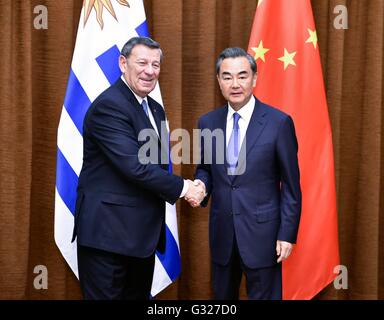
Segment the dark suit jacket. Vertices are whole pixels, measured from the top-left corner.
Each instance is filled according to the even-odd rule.
[[[147,141],[139,141],[138,137],[141,130],[152,128],[149,119],[133,94],[120,78],[116,83],[101,94],[91,105],[85,117],[83,128],[84,148],[83,165],[79,179],[75,216],[74,239],[77,234],[78,244],[134,257],[148,257],[158,248],[161,252],[164,247],[165,231],[165,201],[172,204],[178,199],[183,187],[183,178],[168,173],[168,164],[160,164],[160,152],[156,157],[159,163],[142,164],[138,159],[139,149]],[[165,121],[165,115],[162,107],[148,96],[148,103],[156,122],[159,132],[166,134],[161,128],[160,121]],[[156,142],[160,147],[160,142],[154,130],[151,130]]]
[[[256,99],[254,111],[245,135],[246,147],[241,146],[238,168],[245,173],[232,176],[227,174],[227,162],[220,164],[218,152],[226,152],[225,138],[228,107],[224,106],[205,115],[199,119],[199,128],[212,130],[221,129],[224,133],[224,146],[217,146],[217,140],[213,140],[212,148],[204,151],[204,138],[202,138],[202,164],[197,166],[195,178],[200,179],[205,183],[208,194],[202,205],[206,205],[209,196],[212,195],[209,226],[209,236],[212,261],[225,266],[229,262],[235,232],[239,251],[244,263],[251,268],[259,268],[271,266],[276,264],[276,240],[282,240],[295,243],[299,224],[301,209],[301,196],[299,172],[297,154],[298,148],[293,121],[288,115],[263,103]],[[207,155],[212,156],[212,165],[207,162]]]

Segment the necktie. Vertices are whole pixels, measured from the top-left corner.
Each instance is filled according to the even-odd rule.
[[[148,104],[147,106],[146,100],[143,100],[141,104],[141,105],[145,112],[147,116],[148,117],[149,117],[148,108]]]
[[[233,127],[232,131],[228,145],[227,152],[227,159],[229,170],[229,171],[233,175],[236,168],[239,154],[239,127],[238,122],[241,116],[237,113],[233,113]]]

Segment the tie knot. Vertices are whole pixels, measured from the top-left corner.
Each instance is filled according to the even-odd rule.
[[[141,105],[145,112],[147,116],[149,116],[148,111],[148,106],[146,100],[143,100],[141,104]]]
[[[239,128],[238,123],[238,122],[240,118],[240,116],[236,111],[233,115],[233,129],[237,129]]]

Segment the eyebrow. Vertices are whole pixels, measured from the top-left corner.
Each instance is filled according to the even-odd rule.
[[[244,70],[242,71],[241,71],[238,73],[236,74],[241,75],[248,74],[248,72]],[[228,75],[232,76],[232,75],[231,73],[227,71],[223,71],[222,73],[223,77],[224,75]]]
[[[146,62],[144,63],[150,62],[147,58],[139,58],[134,61],[141,63],[139,62]],[[152,61],[152,65],[154,63],[158,64],[162,63],[160,61],[156,60],[154,61]]]

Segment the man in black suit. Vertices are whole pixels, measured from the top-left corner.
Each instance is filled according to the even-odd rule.
[[[241,48],[227,48],[220,55],[217,61],[216,68],[218,82],[223,95],[229,103],[199,118],[199,129],[211,132],[222,132],[222,139],[217,138],[207,142],[202,130],[202,157],[201,164],[197,166],[195,177],[200,184],[205,185],[208,195],[201,204],[207,205],[209,195],[212,196],[209,225],[212,272],[214,295],[216,299],[238,299],[241,276],[245,273],[248,298],[253,299],[282,299],[281,262],[289,256],[296,240],[301,210],[301,193],[297,154],[298,148],[293,121],[290,116],[258,100],[252,93],[257,77],[255,60]],[[192,199],[189,203],[193,206],[200,204]]]
[[[147,95],[155,88],[159,76],[162,52],[158,43],[147,37],[134,37],[127,42],[122,49],[118,62],[123,75],[110,87],[96,98],[90,107],[85,117],[83,127],[84,148],[83,165],[79,179],[75,215],[75,223],[73,241],[77,235],[79,279],[82,291],[85,299],[149,299],[154,268],[155,250],[163,252],[165,247],[165,202],[175,203],[177,199],[184,196],[190,199],[199,198],[203,192],[202,188],[196,186],[190,181],[169,173],[166,119],[163,107]],[[161,150],[155,154],[142,151],[146,144],[151,144],[150,150]]]

